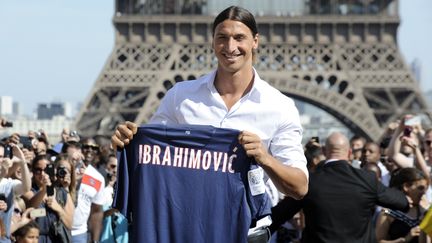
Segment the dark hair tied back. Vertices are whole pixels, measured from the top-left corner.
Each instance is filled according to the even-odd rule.
[[[231,6],[221,12],[215,19],[213,23],[212,31],[213,35],[214,35],[216,27],[221,23],[226,20],[231,20],[238,21],[246,25],[251,31],[254,37],[258,34],[258,31],[256,22],[254,16],[247,10],[241,7],[237,6]]]

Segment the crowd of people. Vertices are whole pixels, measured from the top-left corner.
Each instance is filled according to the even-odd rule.
[[[66,128],[62,130],[59,143],[51,143],[45,133],[30,131],[26,134],[14,133],[3,138],[0,143],[0,223],[1,233],[0,242],[31,242],[22,239],[33,239],[33,242],[99,242],[102,234],[104,217],[112,216],[115,212],[111,207],[113,201],[114,187],[117,169],[117,159],[111,147],[109,138],[102,136],[97,136],[93,138],[81,138],[77,132]]]
[[[355,134],[349,141],[344,135],[338,133],[330,134],[326,141],[321,144],[314,138],[310,139],[305,146],[305,155],[307,159],[310,173],[309,192],[302,200],[296,200],[289,198],[283,198],[272,210],[273,224],[270,226],[271,230],[284,239],[277,242],[298,242],[301,238],[303,242],[430,242],[430,237],[419,226],[432,202],[432,190],[430,185],[432,149],[432,128],[424,130],[418,116],[407,115],[398,120],[389,124],[387,130],[380,142],[369,141],[364,137]],[[289,228],[292,234],[286,234]]]
[[[432,201],[432,190],[430,185],[432,149],[432,129],[423,130],[421,123],[405,125],[412,116],[403,116],[400,121],[390,123],[381,143],[370,141],[363,137],[355,135],[349,140],[342,133],[332,133],[324,142],[313,136],[303,147],[310,176],[308,195],[299,200],[284,196],[274,201],[273,194],[272,224],[270,228],[273,233],[273,242],[317,242],[325,235],[331,243],[333,234],[343,236],[344,242],[356,242],[356,234],[360,236],[361,242],[372,242],[372,238],[379,242],[429,242],[430,240],[424,232],[420,230],[419,225]],[[0,143],[0,212],[1,242],[32,242],[24,239],[42,242],[78,242],[99,241],[103,225],[103,218],[112,215],[111,207],[116,179],[117,160],[108,137],[80,138],[78,133],[64,129],[59,137],[61,141],[54,144],[49,142],[45,133],[38,133],[31,131],[26,134],[13,134],[3,138]],[[65,234],[60,235],[53,233],[60,223]]]
[[[417,116],[407,115],[389,125],[382,141],[371,141],[356,135],[349,139],[341,133],[332,133],[322,142],[316,136],[302,146],[302,130],[298,112],[293,101],[261,79],[252,65],[259,42],[257,26],[253,15],[242,7],[231,6],[220,13],[214,20],[212,46],[219,64],[216,70],[195,80],[178,83],[168,91],[149,123],[156,126],[195,125],[210,125],[219,129],[236,130],[235,143],[259,168],[247,171],[248,182],[239,183],[238,188],[247,188],[250,197],[268,194],[273,204],[271,215],[259,220],[254,226],[262,231],[251,231],[239,242],[244,242],[264,232],[272,232],[271,242],[429,242],[429,238],[419,226],[432,201],[432,191],[430,185],[432,150],[432,129],[424,130]],[[112,207],[117,175],[120,185],[122,173],[117,174],[117,160],[114,151],[130,143],[135,135],[139,137],[138,124],[126,122],[118,125],[111,138],[100,136],[82,139],[77,132],[63,129],[60,143],[51,143],[43,132],[14,133],[2,139],[0,146],[0,242],[98,242],[109,238],[112,242],[127,241],[127,222],[113,230],[112,223],[118,223],[122,215]],[[193,229],[198,237],[187,235],[191,225],[180,225],[181,240],[175,242],[203,242],[199,240],[187,241],[183,239],[203,239],[207,242],[217,242],[223,232],[215,232],[211,220],[193,219],[187,222],[199,224]],[[177,239],[173,229],[162,229],[155,227],[153,242],[174,242],[159,239]],[[191,217],[192,212],[173,204],[175,213],[182,213],[181,217]],[[145,240],[148,235],[142,235],[137,225],[133,239]],[[205,214],[210,217],[225,217],[209,208]],[[164,218],[157,221],[170,221],[169,212],[162,212]],[[170,154],[166,153],[162,160],[168,164]],[[185,134],[189,137],[193,131],[187,130]],[[181,182],[191,182],[183,176]],[[124,229],[121,234],[116,233],[116,229]],[[0,120],[0,130],[5,122]],[[146,169],[134,167],[134,171]],[[267,189],[262,186],[265,179]],[[161,155],[159,150],[154,155]],[[157,178],[168,180],[173,178]]]

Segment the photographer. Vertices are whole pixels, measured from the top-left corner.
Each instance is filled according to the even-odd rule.
[[[55,161],[56,173],[57,180],[56,181],[56,185],[63,188],[68,192],[74,203],[75,205],[76,199],[76,183],[77,185],[76,173],[71,172],[75,172],[75,168],[74,164],[68,156],[68,155],[64,154],[60,154]]]
[[[40,155],[33,160],[32,166],[33,176],[32,190],[24,195],[22,196],[27,202],[27,206],[37,208],[46,208],[46,217],[40,217],[35,220],[40,225],[40,238],[42,238],[42,242],[64,242],[70,240],[70,229],[72,225],[72,221],[74,210],[74,205],[70,196],[62,187],[54,187],[52,181],[55,181],[55,172],[54,167],[46,156]],[[58,238],[54,233],[58,225],[63,225],[64,227],[66,240]]]
[[[31,177],[22,151],[19,147],[14,144],[0,144],[0,194],[4,195],[4,199],[3,210],[0,214],[0,218],[5,225],[5,230],[6,235],[1,237],[0,241],[10,242],[10,232],[11,222],[13,210],[13,198],[29,191],[31,187]],[[20,166],[22,175],[22,180],[11,179],[6,177],[12,165],[17,164]]]

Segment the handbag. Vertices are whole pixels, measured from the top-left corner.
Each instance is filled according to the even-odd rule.
[[[66,227],[61,220],[57,220],[59,221],[55,221],[50,225],[49,232],[50,237],[53,242],[57,242],[68,243],[72,241],[72,237],[70,232]]]
[[[59,219],[55,221],[53,221],[50,225],[49,230],[49,234],[52,241],[53,242],[69,243],[72,242],[72,238],[70,230],[67,229],[63,222]],[[56,199],[63,208],[65,204],[67,199],[67,194],[66,190],[58,189],[56,195]]]

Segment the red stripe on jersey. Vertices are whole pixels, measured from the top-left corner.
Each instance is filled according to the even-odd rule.
[[[91,175],[84,174],[82,178],[82,182],[80,183],[88,185],[94,188],[95,188],[98,192],[101,186],[101,181],[98,180],[90,176]]]

